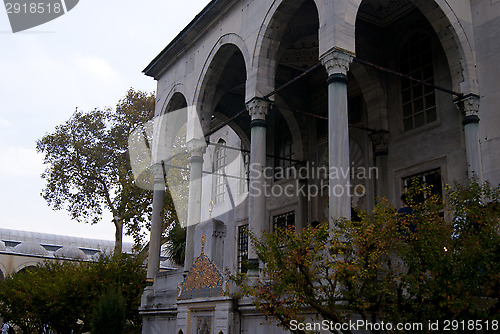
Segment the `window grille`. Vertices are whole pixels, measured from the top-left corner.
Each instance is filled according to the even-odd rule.
[[[276,118],[275,126],[275,167],[283,168],[284,169],[292,166],[292,161],[290,160],[294,158],[293,149],[293,145],[292,136],[287,123],[282,115]]]
[[[403,178],[403,183],[405,191],[408,191],[414,182],[416,182],[424,187],[424,189],[428,191],[429,195],[425,191],[422,193],[417,195],[417,198],[412,199],[416,202],[420,203],[424,202],[427,198],[430,195],[437,195],[442,196],[442,180],[441,175],[440,168],[436,168],[425,172],[416,174]]]
[[[436,121],[437,117],[435,97],[435,88],[405,79],[401,79],[401,89],[403,120],[404,131],[408,131],[425,125],[426,124]],[[414,78],[421,80],[430,84],[434,84],[434,75],[431,43],[431,39],[427,34],[420,32],[415,32],[409,39],[403,47],[400,54],[400,72]]]
[[[238,247],[237,251],[238,257],[238,268],[239,272],[244,273],[248,271],[247,265],[248,259],[248,243],[249,239],[248,230],[248,224],[238,226]]]
[[[220,203],[224,201],[225,191],[225,178],[226,156],[226,144],[224,140],[219,140],[215,148],[214,155],[214,167],[213,190],[213,200],[215,204]]]
[[[273,225],[274,231],[281,228],[287,228],[287,227],[295,225],[295,211],[291,211],[286,213],[274,216],[273,219]]]

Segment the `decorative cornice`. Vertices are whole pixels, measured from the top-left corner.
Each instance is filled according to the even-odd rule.
[[[266,116],[270,107],[271,101],[265,99],[259,98],[253,98],[253,99],[246,103],[246,107],[252,119],[252,121],[257,119],[261,120],[265,120],[265,116]]]
[[[354,58],[353,54],[347,52],[347,51],[335,48],[329,52],[321,57],[321,61],[323,65],[324,65],[329,76],[340,73],[346,75],[350,65]]]

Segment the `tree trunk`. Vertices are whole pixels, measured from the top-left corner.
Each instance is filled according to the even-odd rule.
[[[122,253],[123,233],[123,220],[119,217],[114,217],[113,222],[114,220],[115,228],[115,240],[114,255],[118,255]]]

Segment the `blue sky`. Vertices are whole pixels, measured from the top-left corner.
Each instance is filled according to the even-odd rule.
[[[43,171],[42,156],[36,153],[35,144],[37,140],[68,119],[75,109],[88,110],[98,107],[114,106],[130,87],[147,91],[155,91],[156,83],[153,79],[142,74],[144,68],[210,1],[204,0],[175,1],[131,0],[81,0],[75,8],[57,19],[26,31],[13,34],[5,10],[0,7],[0,227],[14,229],[113,240],[114,227],[107,216],[98,225],[82,224],[70,220],[69,215],[64,211],[52,211],[40,195],[45,182],[39,177]]]

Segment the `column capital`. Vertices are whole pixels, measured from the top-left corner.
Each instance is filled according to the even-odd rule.
[[[455,102],[458,108],[464,111],[466,118],[470,116],[475,117],[473,116],[477,117],[477,114],[479,110],[480,100],[480,96],[475,94],[471,93],[466,95],[462,98]]]
[[[350,65],[354,58],[353,54],[341,49],[334,48],[320,58],[323,65],[324,65],[329,76],[336,74],[342,74],[346,75]]]
[[[164,165],[161,163],[156,163],[151,166],[153,174],[154,179],[154,183],[155,189],[163,185],[164,188],[165,184],[165,172]]]
[[[388,154],[388,152],[389,132],[385,130],[380,130],[370,133],[369,136],[373,145],[375,157],[379,156],[383,156]]]
[[[191,139],[191,140],[187,142],[187,149],[191,156],[197,156],[201,157],[206,152],[206,148],[207,144],[203,139],[199,139],[195,138],[197,139]]]
[[[264,120],[267,114],[270,107],[271,101],[262,98],[258,98],[256,97],[246,103],[246,107],[251,117],[252,121],[257,119]]]

